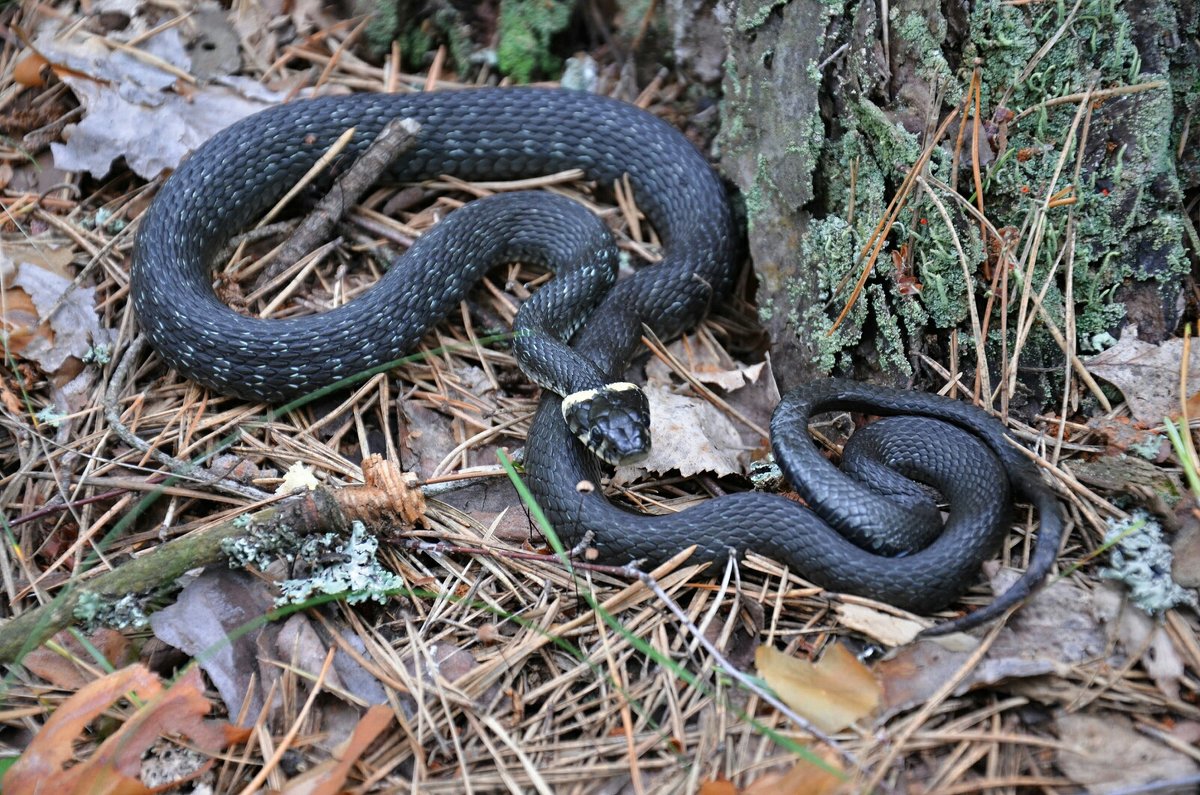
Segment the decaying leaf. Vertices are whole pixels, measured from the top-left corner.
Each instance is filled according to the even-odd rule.
[[[65,690],[75,690],[96,678],[96,671],[101,663],[85,650],[84,645],[67,629],[55,635],[53,640],[31,651],[22,658],[21,664],[32,672],[54,685]],[[102,628],[91,634],[87,639],[88,644],[99,653],[104,662],[117,667],[125,665],[129,653],[129,642],[123,634],[113,629]]]
[[[743,473],[750,448],[743,447],[736,426],[725,414],[704,399],[675,393],[672,389],[659,385],[648,385],[645,390],[650,406],[651,417],[652,449],[649,456],[635,466],[618,468],[613,482],[631,482],[645,472],[661,474],[677,469],[684,477],[705,472],[720,476]]]
[[[881,689],[872,672],[841,644],[833,644],[826,649],[820,660],[815,663],[786,655],[770,646],[760,646],[756,653],[756,662],[759,673],[787,705],[825,732],[838,731],[873,713],[880,701]]]
[[[375,705],[367,710],[347,740],[334,749],[331,758],[287,781],[281,791],[287,795],[336,795],[344,790],[347,777],[352,767],[366,751],[371,744],[394,719],[392,708],[385,705]]]
[[[95,310],[95,292],[93,288],[73,287],[66,266],[72,257],[69,251],[27,246],[7,245],[0,255],[0,273],[3,277],[6,309],[2,323],[13,351],[23,358],[35,363],[48,375],[55,375],[74,358],[75,368],[70,377],[77,373],[79,363],[96,345],[109,344],[114,335],[102,327]]]
[[[1173,417],[1179,413],[1181,405],[1179,390],[1184,341],[1180,338],[1170,339],[1158,345],[1143,342],[1137,339],[1137,326],[1129,326],[1123,332],[1117,344],[1105,351],[1086,360],[1085,365],[1088,371],[1117,387],[1123,394],[1135,419],[1146,424],[1159,424],[1164,417]],[[1188,365],[1187,397],[1189,401],[1200,390],[1200,345],[1192,345]]]
[[[159,791],[199,776],[213,764],[211,759],[186,778],[152,790],[138,779],[144,753],[162,737],[183,736],[191,747],[210,755],[232,744],[243,741],[250,733],[224,722],[205,719],[212,706],[204,696],[200,670],[191,668],[166,689],[156,676],[142,665],[134,665],[89,683],[58,707],[3,779],[3,792],[15,795],[39,792],[80,792],[137,795]],[[76,759],[75,743],[84,738],[90,723],[102,714],[110,714],[113,706],[133,695],[140,705],[91,755],[81,760]]]
[[[263,707],[259,689],[251,690],[251,684],[259,673],[257,638],[264,629],[261,625],[245,632],[274,608],[274,595],[267,582],[241,571],[214,567],[206,570],[182,590],[173,604],[151,615],[150,624],[156,636],[164,642],[194,657],[214,683],[231,717],[243,714],[243,700],[248,723],[254,721]]]
[[[221,129],[243,117],[284,100],[285,93],[271,91],[251,78],[226,76],[209,83],[190,85],[186,94],[169,90],[192,64],[180,31],[172,26],[135,44],[142,56],[110,46],[110,42],[74,27],[69,35],[47,28],[34,44],[76,96],[87,112],[81,121],[64,129],[65,143],[51,143],[57,167],[70,171],[88,171],[98,178],[107,175],[113,161],[122,156],[133,171],[148,181],[177,166],[183,157]],[[132,29],[110,34],[111,40],[136,35]]]
[[[1057,715],[1055,721],[1060,741],[1069,748],[1058,751],[1057,764],[1063,772],[1090,793],[1099,794],[1147,784],[1193,776],[1200,772],[1200,766],[1186,755],[1138,731],[1126,716],[1113,712],[1090,714],[1064,712]]]
[[[847,782],[848,777],[831,771],[842,771],[842,766],[831,752],[819,755],[826,768],[804,759],[799,760],[786,772],[765,774],[740,791],[740,795],[834,795],[835,793],[852,792],[852,785]]]
[[[1180,684],[1185,675],[1183,658],[1175,648],[1165,627],[1130,604],[1125,604],[1116,623],[1115,632],[1125,649],[1131,653],[1141,651],[1141,663],[1162,694],[1174,700],[1180,699]]]
[[[926,626],[913,618],[905,618],[855,603],[844,602],[837,605],[835,609],[838,615],[840,624],[859,632],[887,646],[902,646],[912,641]]]
[[[687,371],[694,378],[702,383],[715,385],[727,392],[732,392],[752,383],[758,382],[764,371],[766,362],[747,365],[735,360],[723,349],[706,341],[701,335],[691,334],[683,337],[667,346],[667,350]],[[647,382],[664,385],[671,383],[671,368],[660,359],[652,358],[646,365]]]
[[[1092,660],[1104,660],[1110,645],[1102,621],[1107,618],[1107,607],[1096,604],[1093,594],[1067,581],[1055,581],[1040,591],[1014,615],[992,644],[985,657],[962,678],[952,694],[961,695],[973,689],[1005,680],[1025,680],[1053,674],[1068,678],[1074,667]],[[889,715],[925,702],[959,672],[971,657],[972,649],[953,642],[962,635],[919,641],[903,648],[874,668],[884,690],[884,714]],[[1003,568],[992,580],[993,591],[1002,592],[1019,575]],[[1111,663],[1119,667],[1121,661],[1117,659]]]

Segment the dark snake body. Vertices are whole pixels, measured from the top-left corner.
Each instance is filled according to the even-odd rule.
[[[165,360],[179,371],[221,392],[268,401],[285,400],[411,351],[428,328],[456,304],[467,285],[449,267],[475,271],[509,255],[551,259],[571,232],[554,233],[519,207],[477,212],[485,227],[468,240],[429,233],[393,268],[375,288],[341,308],[320,315],[275,322],[238,316],[213,297],[209,273],[217,250],[281,197],[348,127],[358,127],[344,158],[356,157],[391,118],[410,117],[422,125],[418,143],[387,176],[396,181],[414,181],[449,174],[468,180],[517,179],[578,167],[603,186],[627,176],[639,204],[664,244],[664,260],[614,285],[571,344],[588,361],[567,385],[561,373],[533,377],[558,389],[576,389],[619,378],[639,344],[643,323],[665,338],[675,336],[694,323],[731,288],[734,232],[722,185],[700,154],[677,130],[641,110],[616,101],[578,92],[530,89],[483,90],[406,95],[357,95],[291,103],[264,111],[225,130],[206,143],[168,180],[141,221],[134,256],[131,296],[141,324]],[[820,381],[788,399],[772,421],[773,444],[792,480],[825,520],[790,499],[764,494],[732,494],[673,515],[647,517],[614,506],[598,491],[579,490],[580,481],[599,482],[598,464],[566,428],[555,394],[544,397],[529,434],[526,463],[530,486],[552,523],[568,545],[586,538],[605,562],[660,561],[695,543],[695,559],[723,563],[730,553],[760,552],[820,585],[923,611],[945,607],[968,586],[1005,535],[1003,476],[1040,510],[1042,528],[1030,568],[1015,587],[984,609],[938,629],[975,625],[1001,612],[1033,591],[1054,562],[1063,529],[1056,504],[1034,467],[1009,443],[1000,424],[968,405],[932,396],[840,381]],[[939,426],[896,426],[870,444],[903,469],[931,482],[967,471],[968,485],[946,485],[953,507],[946,531],[922,549],[907,549],[896,528],[914,511],[863,496],[861,487],[828,464],[803,431],[811,412],[834,409],[927,416],[966,429],[980,441],[965,441]],[[873,521],[884,533],[863,532],[872,551],[853,544],[825,522],[851,526],[857,518]],[[547,352],[575,332],[573,319],[548,329]],[[562,205],[535,199],[536,212],[553,222]],[[515,226],[530,246],[485,242],[504,238]],[[930,451],[920,445],[929,436],[942,441]],[[557,303],[542,315],[557,316]]]

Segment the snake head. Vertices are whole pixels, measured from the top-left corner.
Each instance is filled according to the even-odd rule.
[[[582,390],[563,397],[562,414],[569,428],[596,456],[615,466],[632,464],[645,458],[651,449],[649,404],[644,392],[637,385],[626,382],[615,382],[596,389]]]

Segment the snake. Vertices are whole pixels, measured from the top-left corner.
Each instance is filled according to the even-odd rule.
[[[631,104],[581,91],[534,88],[484,88],[420,93],[356,94],[292,101],[248,116],[211,137],[170,174],[139,221],[131,267],[131,302],[140,326],[163,360],[181,374],[220,393],[274,404],[410,354],[427,330],[452,310],[479,275],[503,262],[533,262],[555,269],[555,278],[521,306],[514,327],[513,347],[519,364],[544,390],[528,434],[524,467],[532,495],[565,545],[590,548],[592,562],[659,564],[685,549],[713,572],[750,551],[766,556],[815,585],[928,614],[946,608],[962,595],[1006,538],[1013,494],[1035,507],[1040,525],[1027,570],[987,606],[929,628],[932,633],[969,629],[1001,615],[1033,594],[1055,563],[1064,529],[1054,493],[998,420],[968,403],[915,391],[829,378],[817,378],[784,397],[771,420],[772,447],[783,471],[806,505],[782,495],[750,491],[719,496],[678,512],[652,516],[621,506],[599,488],[608,465],[644,456],[650,440],[645,393],[624,377],[647,328],[667,340],[691,328],[732,291],[737,235],[724,184],[699,150],[671,124]],[[414,144],[381,178],[405,184],[448,175],[470,181],[521,180],[577,168],[602,187],[624,180],[661,245],[662,259],[618,280],[619,258],[606,224],[578,202],[546,192],[524,191],[468,202],[425,234],[367,291],[333,310],[300,318],[268,319],[240,315],[217,298],[212,285],[213,262],[230,241],[282,198],[350,128],[354,135],[312,189],[322,190],[371,143],[389,121],[404,117],[420,125]],[[806,433],[811,418],[826,411],[850,411],[882,417],[853,436],[844,453],[849,470],[835,468]],[[944,524],[932,488],[950,505]],[[877,493],[858,479],[877,475]]]

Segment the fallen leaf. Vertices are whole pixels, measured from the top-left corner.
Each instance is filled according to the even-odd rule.
[[[59,77],[74,93],[86,112],[82,120],[63,129],[64,143],[51,143],[56,166],[68,171],[87,171],[99,179],[107,174],[113,161],[122,157],[133,171],[148,181],[177,166],[184,157],[219,130],[252,113],[285,100],[285,92],[273,92],[251,78],[227,76],[189,86],[186,95],[173,91],[179,72],[188,73],[192,64],[181,32],[173,26],[133,45],[144,54],[140,57],[110,45],[106,38],[116,41],[135,35],[134,26],[101,39],[73,25],[65,31],[47,25],[35,40],[35,47],[51,63]]]
[[[1179,653],[1175,648],[1165,627],[1153,620],[1142,611],[1127,603],[1122,609],[1115,628],[1116,635],[1128,653],[1141,652],[1141,663],[1161,693],[1175,701],[1180,698],[1180,683],[1184,676],[1184,662]]]
[[[289,669],[309,672],[315,676],[322,668],[329,646],[321,637],[312,621],[305,614],[297,613],[284,622],[276,638],[276,653]],[[387,694],[376,678],[368,673],[352,656],[339,649],[335,654],[333,664],[326,676],[326,686],[333,691],[345,691],[369,704],[382,704],[387,700]],[[351,634],[351,645],[362,647],[361,640]]]
[[[764,370],[765,362],[748,365],[735,360],[722,348],[698,334],[691,334],[683,337],[667,346],[667,351],[686,369],[687,373],[701,383],[716,385],[726,392],[731,392],[758,381]],[[673,369],[656,356],[648,362],[646,368],[647,383],[651,384],[668,385],[672,383]]]
[[[100,661],[93,658],[80,641],[67,629],[54,636],[53,643],[46,643],[22,657],[22,665],[55,686],[67,690],[77,690],[97,677],[88,669],[100,666]],[[90,645],[99,652],[104,661],[115,667],[123,666],[127,661],[130,651],[129,642],[122,633],[111,629],[99,629],[86,639]]]
[[[287,795],[336,795],[345,789],[344,785],[351,769],[373,742],[395,718],[391,707],[384,705],[376,705],[367,710],[348,739],[332,752],[332,758],[285,782],[281,791]]]
[[[1200,772],[1200,766],[1186,755],[1136,731],[1130,718],[1115,712],[1090,713],[1062,713],[1056,715],[1055,722],[1060,741],[1067,747],[1056,752],[1059,769],[1073,781],[1094,795],[1193,776]]]
[[[837,605],[835,609],[841,624],[865,635],[887,646],[902,646],[913,641],[926,625],[914,619],[901,617],[862,605],[844,602]]]
[[[1176,505],[1175,514],[1180,529],[1176,533],[1171,545],[1173,561],[1172,568],[1172,576],[1179,585],[1189,588],[1200,588],[1200,512],[1197,508],[1195,499],[1190,496]]]
[[[68,251],[37,247],[8,245],[0,256],[0,272],[3,276],[6,309],[2,323],[14,349],[22,358],[35,363],[49,376],[58,373],[71,358],[80,362],[95,345],[111,343],[115,335],[102,327],[95,309],[95,288],[75,287],[65,270],[73,255]]]
[[[1045,682],[1047,673],[1068,679],[1076,666],[1093,661],[1119,666],[1121,661],[1108,659],[1109,640],[1102,623],[1108,616],[1106,606],[1098,603],[1093,593],[1064,580],[1053,582],[1032,597],[1000,632],[985,656],[960,682],[951,695],[958,696],[980,687],[1010,680],[1009,689],[1017,690],[1032,681]],[[972,655],[973,647],[964,647],[955,641],[967,636],[952,636],[918,641],[897,651],[893,656],[875,666],[875,672],[884,689],[883,714],[888,716],[925,702],[959,671]],[[1003,592],[1019,574],[1009,569],[1000,569],[992,579],[991,586],[994,592]]]
[[[722,778],[705,781],[701,784],[698,791],[700,795],[738,795],[738,789],[732,782],[727,779]]]
[[[820,766],[811,761],[804,759],[797,761],[787,772],[766,774],[757,779],[741,791],[740,795],[833,795],[840,792],[849,792],[846,774],[841,772],[843,768],[830,752],[818,756],[826,767]]]
[[[55,710],[2,781],[3,791],[11,795],[53,791],[132,795],[155,792],[138,779],[144,753],[163,736],[183,736],[193,748],[210,755],[232,744],[243,741],[250,733],[220,721],[204,719],[212,707],[205,697],[199,669],[191,668],[168,689],[164,689],[158,678],[142,665],[133,665],[87,684]],[[75,743],[89,740],[89,723],[103,714],[112,715],[111,707],[129,698],[131,692],[140,706],[89,757],[78,759]],[[197,777],[212,766],[212,758],[191,774],[170,784],[176,786]]]
[[[1168,340],[1158,345],[1142,342],[1137,337],[1137,327],[1132,325],[1125,328],[1118,342],[1107,350],[1084,361],[1086,370],[1117,387],[1124,396],[1134,419],[1147,424],[1158,424],[1166,417],[1175,417],[1182,407],[1179,387],[1184,341],[1178,338]],[[1192,345],[1188,365],[1187,399],[1191,399],[1200,389],[1200,345]]]
[[[156,638],[194,657],[213,682],[231,716],[241,715],[245,700],[246,721],[254,721],[263,707],[260,691],[251,689],[251,681],[260,674],[257,641],[266,628],[259,626],[246,633],[245,628],[262,619],[274,606],[274,594],[266,582],[245,572],[216,567],[206,570],[184,587],[174,603],[151,615],[150,624]]]
[[[881,689],[872,672],[841,644],[833,644],[826,649],[821,659],[815,663],[786,655],[770,646],[760,646],[755,655],[758,672],[788,706],[827,733],[838,731],[871,714],[879,704]]]
[[[702,473],[712,473],[718,477],[745,472],[750,447],[742,446],[737,428],[727,415],[702,398],[677,394],[670,388],[659,385],[648,385],[644,390],[650,404],[652,449],[648,457],[634,466],[619,467],[612,480],[617,483],[633,482],[647,472],[661,474],[677,469],[684,477]]]

